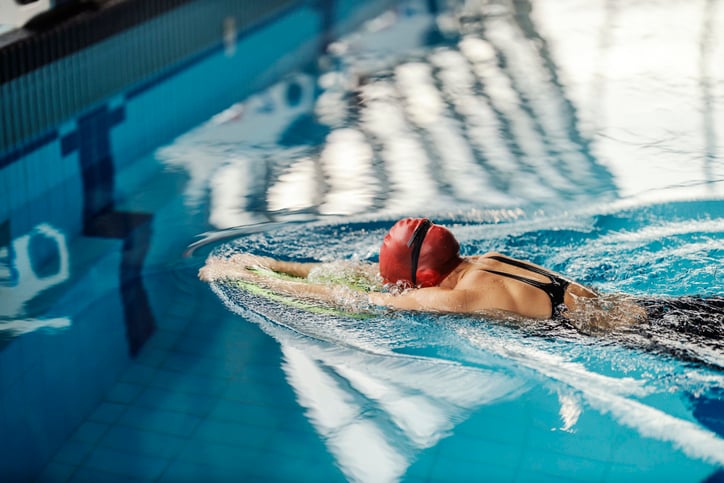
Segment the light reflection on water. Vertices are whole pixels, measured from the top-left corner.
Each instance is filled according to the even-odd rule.
[[[722,104],[721,30],[724,24],[717,1],[631,4],[568,1],[527,3],[454,2],[448,10],[430,12],[426,2],[411,2],[369,24],[367,29],[332,44],[319,72],[297,74],[229,110],[159,152],[161,159],[191,174],[185,200],[192,206],[209,190],[210,224],[219,229],[257,223],[336,215],[377,222],[408,214],[450,215],[465,252],[495,250],[541,263],[605,290],[655,294],[721,293],[721,199],[724,194],[724,165],[718,157]],[[435,445],[479,406],[519,395],[540,382],[557,395],[561,430],[575,432],[581,415],[595,411],[644,437],[666,442],[668,450],[714,466],[722,464],[722,437],[672,410],[655,396],[702,394],[722,386],[720,371],[690,367],[629,348],[599,345],[580,335],[571,343],[526,337],[513,329],[457,320],[384,317],[373,327],[344,320],[319,321],[219,290],[220,297],[279,341],[284,355],[283,369],[302,407],[349,479],[377,481],[399,478],[421,450]],[[374,259],[384,229],[363,228],[356,238],[342,235],[332,223],[243,239],[233,247],[304,259]],[[649,207],[648,203],[700,198],[711,211],[699,217]],[[721,354],[700,350],[697,360],[721,369]],[[429,387],[424,385],[428,367],[443,371]],[[599,454],[615,454],[614,442],[600,440]],[[502,390],[481,394],[474,391],[488,383]],[[424,407],[424,417],[407,418]]]
[[[652,199],[721,196],[724,168],[717,156],[717,142],[722,130],[715,124],[723,106],[716,95],[720,68],[713,60],[721,48],[711,25],[701,33],[670,28],[677,15],[706,17],[707,8],[682,3],[655,11],[669,22],[639,30],[640,7],[603,12],[542,1],[527,13],[518,1],[519,12],[505,11],[467,1],[465,8],[439,14],[437,20],[419,4],[412,2],[398,14],[394,30],[383,24],[341,40],[330,48],[329,68],[313,75],[299,74],[234,107],[159,153],[168,164],[184,166],[193,176],[186,193],[192,204],[208,185],[212,196],[212,223],[220,229],[266,219],[292,211],[347,215],[382,209],[395,214],[421,210],[423,206],[447,207],[592,205],[622,197]],[[424,44],[433,31],[442,39],[432,45]],[[457,25],[457,30],[437,30],[436,25]],[[395,36],[408,40],[395,50]]]
[[[629,429],[639,437],[659,441],[673,459],[683,454],[695,461],[716,465],[723,463],[724,440],[709,427],[692,420],[689,411],[672,410],[672,401],[688,398],[716,401],[716,391],[723,387],[721,350],[693,344],[672,334],[658,333],[655,347],[646,347],[651,341],[624,333],[601,338],[583,335],[561,327],[524,327],[469,317],[384,313],[362,320],[342,316],[309,314],[222,283],[213,288],[231,310],[256,323],[280,343],[284,357],[283,368],[301,406],[346,475],[354,481],[395,481],[424,450],[455,434],[471,415],[485,413],[485,406],[523,399],[541,385],[557,399],[558,423],[546,429],[596,439],[594,454],[616,454],[617,442],[592,435],[588,420],[595,413],[611,419],[596,435],[615,427]],[[722,246],[721,222],[724,212],[703,202],[693,202],[690,209],[710,213],[715,219],[691,217],[684,205],[662,210],[647,208],[550,220],[497,211],[468,214],[468,220],[441,220],[460,237],[463,252],[479,252],[491,247],[562,270],[587,284],[612,291],[670,294],[691,293],[692,284],[700,283],[702,294],[716,294],[723,274],[710,270]],[[216,249],[216,255],[248,251],[300,259],[335,260],[342,258],[373,261],[389,221],[349,223],[320,223],[281,227],[269,232],[249,234]],[[491,437],[487,427],[465,425],[468,431],[477,431],[480,438]],[[535,432],[529,444],[545,446],[548,435]],[[401,417],[422,409],[424,416],[408,419]],[[681,279],[671,284],[671,273],[678,273]],[[360,452],[360,446],[384,451]],[[686,363],[671,354],[677,354],[695,363]],[[361,453],[369,464],[360,464]]]
[[[546,431],[560,430],[588,438],[590,429],[577,423],[595,413],[606,415],[617,425],[631,429],[641,437],[662,441],[693,459],[721,465],[724,443],[718,435],[683,416],[667,411],[672,392],[702,396],[723,385],[722,374],[695,366],[684,367],[674,359],[657,357],[618,345],[596,344],[594,339],[568,334],[568,338],[529,337],[517,328],[464,317],[387,314],[361,321],[337,316],[315,316],[253,296],[223,283],[213,287],[227,307],[258,325],[279,342],[284,358],[282,367],[301,407],[349,479],[356,481],[396,481],[420,454],[456,432],[456,428],[483,407],[518,399],[541,384],[558,398],[559,422]],[[248,238],[236,242],[245,247],[288,248],[298,256],[349,252],[348,242],[358,254],[380,237],[377,229],[351,230],[334,246],[320,246],[329,234],[312,235],[305,241],[295,244],[300,237],[297,230]],[[616,452],[616,442],[598,437],[596,455]],[[529,445],[543,444],[546,435],[534,434]],[[486,427],[477,427],[479,438],[491,438]]]
[[[65,234],[44,222],[35,227],[29,232],[16,238],[7,247],[0,247],[1,260],[0,269],[0,336],[13,337],[43,328],[63,329],[71,326],[70,317],[37,317],[26,309],[27,304],[40,293],[62,284],[69,278],[69,257]],[[45,245],[43,249],[53,252],[58,266],[40,268],[37,263],[38,244]]]
[[[209,226],[235,236],[268,229],[270,239],[245,235],[235,247],[295,258],[374,260],[385,228],[399,215],[424,214],[453,224],[467,254],[495,250],[538,262],[607,291],[670,295],[722,293],[724,163],[720,159],[724,89],[724,7],[715,0],[634,3],[573,0],[496,2],[449,2],[449,9],[429,11],[434,2],[409,1],[331,46],[318,71],[297,73],[223,112],[157,153],[167,168],[185,173],[184,212],[166,211],[156,226],[177,236],[178,217],[207,213]],[[670,465],[687,468],[694,480],[722,465],[722,438],[695,419],[693,405],[721,404],[722,352],[677,346],[705,367],[628,346],[603,344],[579,334],[554,340],[513,327],[445,317],[386,316],[370,327],[341,319],[324,322],[238,295],[227,302],[280,342],[283,371],[308,418],[350,480],[380,481],[400,478],[420,455],[454,435],[471,416],[478,419],[464,428],[477,436],[465,457],[478,458],[481,445],[501,446],[487,426],[496,423],[482,408],[508,402],[525,411],[553,401],[554,413],[541,415],[543,430],[522,419],[525,437],[513,440],[517,451],[545,451],[557,443],[590,446],[606,465],[629,464],[615,441],[602,436],[627,427],[626,438],[654,440]],[[70,316],[40,317],[40,295],[66,283],[71,272],[65,237],[50,225],[40,225],[12,240],[0,233],[0,336],[73,327]],[[57,266],[53,273],[37,272],[29,260],[31,239],[42,239]],[[699,198],[688,215],[668,201]],[[361,236],[352,237],[349,226],[350,220],[362,222]],[[328,221],[295,228],[291,221],[318,221]],[[585,426],[599,415],[605,422]],[[558,438],[560,431],[581,437]]]
[[[415,358],[382,357],[341,346],[330,346],[321,342],[299,337],[272,324],[261,323],[262,328],[280,342],[284,358],[283,369],[309,419],[323,438],[344,472],[352,481],[395,481],[402,477],[419,452],[432,447],[442,438],[449,436],[457,423],[478,407],[515,397],[525,390],[526,382],[498,371],[467,367],[454,364],[442,364]]]

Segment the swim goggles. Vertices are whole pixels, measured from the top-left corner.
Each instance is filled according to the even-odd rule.
[[[407,247],[411,249],[411,281],[413,286],[416,286],[416,275],[422,243],[433,224],[429,219],[423,219],[422,221],[414,231],[407,243]]]

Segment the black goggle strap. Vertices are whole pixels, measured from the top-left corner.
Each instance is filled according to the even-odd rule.
[[[416,275],[421,247],[427,233],[433,224],[429,219],[424,219],[415,230],[407,243],[407,247],[412,248],[411,253],[411,281],[414,287],[416,285]]]

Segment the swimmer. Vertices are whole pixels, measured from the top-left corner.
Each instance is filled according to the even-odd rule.
[[[459,252],[459,243],[449,230],[424,218],[407,218],[397,222],[385,236],[380,250],[379,265],[369,264],[364,269],[369,273],[378,272],[388,291],[373,290],[366,293],[370,304],[400,310],[481,315],[501,319],[548,319],[567,322],[583,332],[592,332],[637,324],[646,321],[654,304],[638,304],[635,298],[622,294],[603,294],[543,267],[496,253],[462,257]],[[246,254],[238,254],[226,259],[211,257],[198,274],[201,279],[207,281],[238,278],[265,284],[278,291],[294,296],[311,298],[334,304],[340,302],[341,290],[333,284],[317,283],[310,276],[324,264],[289,262]],[[253,271],[253,267],[261,267],[305,280],[268,279]]]

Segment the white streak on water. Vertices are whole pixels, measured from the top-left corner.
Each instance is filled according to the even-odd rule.
[[[573,432],[573,427],[577,422],[582,412],[580,400],[574,394],[559,392],[560,411],[560,415],[564,425],[560,428],[562,431]]]
[[[636,430],[643,436],[669,442],[689,456],[724,466],[724,441],[711,431],[702,428],[694,423],[677,418],[657,409],[637,401],[604,391],[592,385],[585,385],[578,388],[583,392],[589,404],[604,414],[609,413],[622,424]]]
[[[39,319],[33,319],[13,320],[8,322],[0,321],[0,334],[7,333],[14,337],[27,333],[46,328],[51,329],[60,329],[70,327],[71,323],[70,319],[66,317],[57,317],[59,318]]]
[[[678,418],[626,396],[643,396],[651,391],[644,386],[644,381],[628,377],[616,378],[601,375],[587,370],[582,364],[566,361],[563,357],[553,354],[509,340],[503,341],[465,327],[458,330],[464,337],[480,347],[499,354],[541,374],[553,380],[558,381],[581,393],[586,402],[603,414],[611,414],[619,423],[636,430],[643,436],[668,442],[691,457],[701,459],[710,463],[724,464],[724,441],[714,433],[693,423]]]
[[[670,237],[694,233],[712,233],[717,234],[721,233],[724,225],[724,220],[720,218],[710,220],[688,220],[684,222],[668,222],[664,225],[651,225],[639,228],[634,231],[618,231],[609,235],[602,235],[596,241],[597,244],[608,244],[618,246],[627,243],[664,240]],[[724,240],[721,240],[717,243],[724,248]]]
[[[285,359],[283,366],[290,384],[295,390],[299,404],[306,408],[307,416],[330,448],[346,475],[356,481],[395,481],[403,474],[409,464],[404,456],[398,453],[372,419],[364,417],[363,410],[355,401],[352,395],[343,389],[325,370],[324,366],[304,351],[282,342],[282,349]]]
[[[338,462],[346,477],[353,481],[370,482],[396,481],[402,477],[419,450],[434,446],[441,439],[451,434],[454,427],[479,406],[513,398],[526,390],[527,384],[519,378],[500,373],[432,359],[375,354],[297,334],[268,321],[263,315],[247,309],[244,315],[258,322],[261,328],[280,343],[284,357],[283,369],[300,405],[306,409],[306,415]]]

